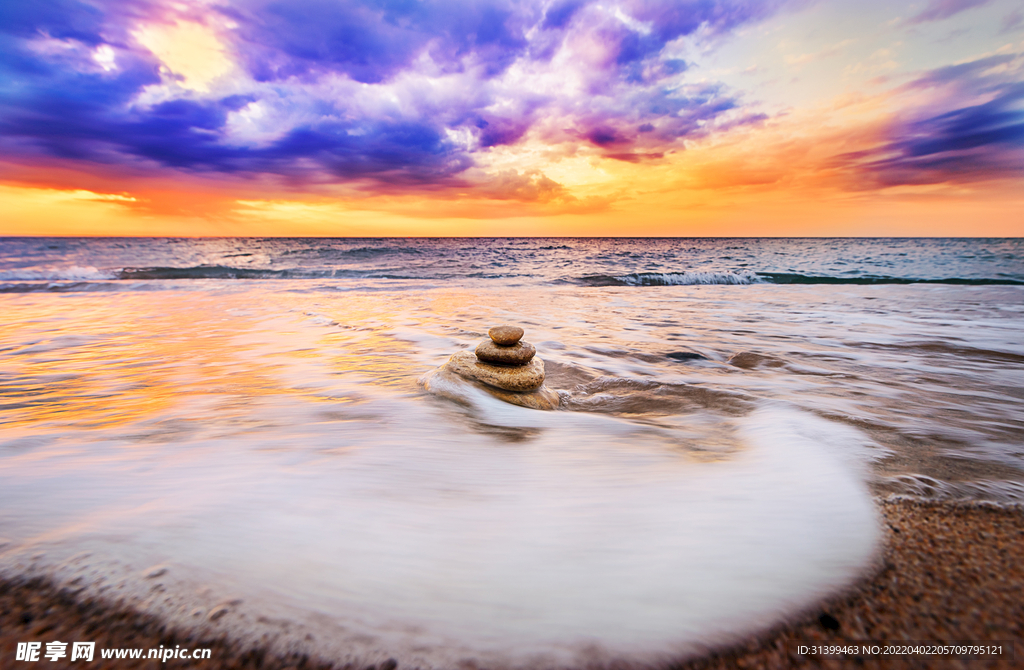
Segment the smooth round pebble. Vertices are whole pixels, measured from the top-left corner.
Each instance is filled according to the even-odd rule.
[[[535,356],[536,352],[534,345],[524,341],[520,341],[510,346],[500,346],[491,341],[485,340],[478,345],[475,351],[477,358],[485,362],[516,366],[526,365]]]
[[[524,331],[521,327],[509,324],[505,324],[493,327],[488,331],[488,335],[495,344],[502,346],[511,346],[516,344],[524,335]]]

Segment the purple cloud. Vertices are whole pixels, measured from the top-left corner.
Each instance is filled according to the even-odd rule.
[[[871,187],[909,184],[962,183],[992,179],[1024,177],[1024,81],[1020,81],[1020,71],[1000,71],[997,66],[1013,63],[1015,55],[999,55],[930,71],[906,86],[908,90],[937,90],[946,93],[947,110],[937,113],[932,105],[892,129],[890,140],[877,148],[867,151],[844,154],[837,159],[838,165],[853,169],[868,181],[863,185]],[[974,99],[973,105],[962,103]]]
[[[260,81],[279,80],[296,75],[329,72],[343,73],[359,83],[380,83],[406,68],[425,51],[444,68],[461,68],[464,55],[472,54],[484,63],[489,75],[505,69],[527,46],[526,31],[542,17],[537,6],[497,2],[475,2],[471,0],[451,0],[447,2],[339,2],[332,0],[257,0],[217,8],[239,23],[238,35],[245,44],[244,54],[249,68]]]
[[[992,0],[933,0],[920,12],[906,22],[911,25],[947,19],[959,13],[972,8],[987,4]]]
[[[975,94],[980,92],[979,85],[984,86],[988,83],[982,74],[986,71],[1014,61],[1017,56],[1010,54],[1000,54],[958,64],[934,69],[920,76],[905,86],[910,89],[926,89],[952,85],[958,87],[961,93]]]
[[[670,3],[648,0],[622,0],[617,4],[575,0],[547,3],[536,0],[371,1],[367,0],[226,0],[220,4],[175,6],[149,0],[14,0],[0,4],[0,125],[0,150],[10,157],[46,155],[147,169],[279,174],[296,181],[377,180],[395,185],[457,183],[482,150],[520,142],[529,134],[548,142],[584,146],[622,160],[656,160],[683,138],[700,136],[716,126],[756,118],[738,113],[737,95],[715,82],[686,85],[680,77],[691,65],[673,54],[672,42],[696,31],[715,36],[779,12],[786,0],[694,0]],[[202,27],[221,42],[231,73],[197,86],[143,45],[139,30],[145,26],[174,26],[176,21]],[[553,192],[549,185],[533,175],[530,182],[507,188],[517,193]]]
[[[1021,9],[1017,9],[1004,16],[1001,22],[1001,27],[1000,34],[1006,34],[1014,32],[1024,24],[1024,13]]]

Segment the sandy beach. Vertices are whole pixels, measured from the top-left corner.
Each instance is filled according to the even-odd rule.
[[[680,659],[672,667],[680,669],[743,668],[1001,668],[1020,667],[1024,646],[1024,573],[1019,557],[1024,554],[1024,514],[1018,509],[901,500],[882,502],[879,507],[888,537],[881,568],[852,591],[823,603],[800,618],[732,648],[715,650],[702,658]],[[37,578],[0,581],[0,657],[4,668],[24,665],[14,661],[17,643],[35,641],[95,640],[98,648],[212,648],[211,660],[100,660],[98,652],[92,664],[43,661],[49,667],[130,668],[350,668],[307,656],[276,656],[261,648],[246,647],[222,638],[204,638],[169,629],[158,620],[111,603],[77,599],[74,592]],[[1002,644],[1003,653],[984,657],[873,655],[827,656],[799,653],[799,643],[834,645],[870,642],[881,645],[913,642]],[[385,662],[377,670],[391,666]]]
[[[879,505],[889,534],[881,570],[847,595],[825,602],[804,620],[779,629],[739,647],[681,665],[686,668],[784,668],[807,667],[840,668],[1007,668],[1020,666],[1024,631],[1024,575],[1019,558],[1024,548],[1024,515],[1021,511],[989,506],[891,501]],[[801,656],[795,651],[802,640],[827,646],[857,641],[897,645],[905,641],[938,643],[996,641],[1012,642],[1018,656],[975,658],[854,655],[850,657]]]

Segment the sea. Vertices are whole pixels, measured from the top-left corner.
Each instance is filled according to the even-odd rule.
[[[0,238],[0,574],[8,578],[41,574],[76,592],[149,612],[180,628],[357,665],[395,660],[399,668],[535,668],[655,665],[701,653],[769,628],[854,584],[877,565],[885,536],[877,505],[890,497],[1016,507],[1024,496],[1024,239],[530,238],[414,239],[180,238]],[[493,325],[519,324],[545,364],[546,385],[561,397],[558,410],[538,411],[507,404],[468,380],[440,396],[427,391],[422,380],[456,352],[474,349]]]

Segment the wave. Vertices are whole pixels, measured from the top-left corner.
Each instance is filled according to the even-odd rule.
[[[65,268],[19,268],[0,270],[0,282],[81,282],[111,280],[117,278],[115,272],[108,270],[103,270],[90,266],[73,266]]]
[[[1024,281],[1015,279],[950,277],[946,278],[915,278],[884,276],[841,277],[806,275],[791,273],[778,273],[760,272],[756,274],[773,284],[833,284],[856,285],[889,284],[915,284],[920,283],[931,284],[974,285],[1024,285]]]
[[[943,481],[919,473],[911,473],[881,479],[882,490],[888,493],[890,499],[933,500],[973,503],[989,503],[999,507],[1015,508],[1024,504],[1024,482],[1005,480]]]
[[[24,282],[0,283],[0,294],[21,293],[38,293],[42,292],[53,293],[89,292],[102,291],[116,291],[121,290],[121,285],[113,281],[103,281],[99,282],[44,282],[28,283]]]
[[[328,246],[320,246],[318,247],[306,247],[298,249],[292,249],[281,252],[281,256],[310,256],[315,255],[321,257],[331,256],[339,257],[372,258],[372,257],[404,254],[421,255],[423,250],[413,247],[376,247],[366,246],[347,249]]]
[[[248,269],[217,265],[202,265],[191,267],[150,267],[136,268],[126,267],[115,273],[116,279],[127,280],[184,279],[252,279],[285,278],[289,276],[290,270]]]
[[[960,277],[938,278],[918,278],[883,276],[840,277],[824,275],[806,275],[794,273],[757,272],[743,270],[739,272],[722,271],[646,273],[632,273],[618,276],[606,275],[589,275],[576,278],[575,283],[591,286],[675,286],[698,285],[807,284],[861,285],[892,284],[936,284],[980,286],[985,285],[1024,285],[1024,280],[1005,278],[966,278]]]
[[[222,265],[200,265],[188,267],[158,266],[152,267],[129,267],[104,271],[93,268],[72,268],[60,271],[40,270],[18,270],[0,271],[0,293],[57,292],[66,292],[96,290],[119,290],[117,285],[127,281],[134,282],[136,286],[151,280],[238,279],[362,279],[417,280],[422,278],[387,269],[370,270],[326,269],[281,269],[238,268]]]
[[[766,283],[758,274],[750,271],[732,272],[721,272],[707,271],[705,272],[655,273],[633,273],[619,276],[601,275],[592,275],[581,277],[577,282],[590,286],[664,286],[687,285],[744,285]]]
[[[29,268],[0,270],[0,292],[63,291],[92,290],[81,285],[88,283],[101,284],[120,281],[213,279],[225,280],[246,279],[369,279],[458,281],[464,279],[528,279],[536,276],[527,273],[480,271],[463,274],[456,271],[438,274],[424,268],[422,273],[404,271],[400,268],[348,269],[327,267],[274,269],[266,268],[242,268],[225,265],[204,264],[190,267],[160,266],[99,269],[94,267],[44,268]],[[595,287],[622,286],[758,285],[875,285],[938,284],[975,286],[992,285],[1024,285],[1024,279],[1010,277],[975,278],[969,277],[921,278],[868,275],[847,277],[742,270],[735,271],[638,272],[620,275],[597,274],[566,278],[555,281]]]
[[[339,255],[360,256],[388,255],[399,254],[408,254],[419,255],[423,253],[421,249],[410,247],[360,247],[356,248],[343,250],[338,250]]]
[[[122,280],[169,280],[192,279],[313,279],[336,278],[367,279],[418,279],[420,278],[386,270],[370,271],[360,271],[340,269],[311,270],[305,269],[285,269],[281,270],[237,268],[219,265],[202,265],[191,267],[163,267],[123,268],[115,273],[116,278]]]

